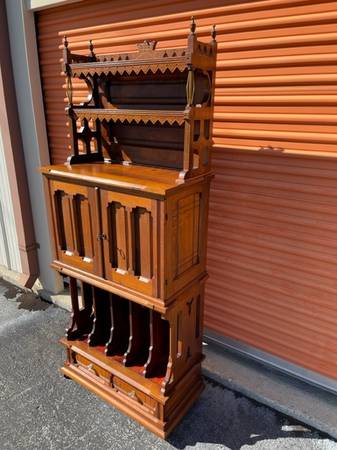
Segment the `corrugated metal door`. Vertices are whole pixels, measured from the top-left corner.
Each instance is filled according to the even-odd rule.
[[[337,244],[335,236],[337,225],[337,134],[336,130],[337,78],[337,5],[335,1],[283,0],[267,0],[242,2],[165,0],[138,2],[92,0],[39,12],[37,18],[40,58],[52,162],[63,162],[69,152],[64,110],[65,101],[64,80],[60,73],[60,44],[62,36],[67,34],[73,51],[87,53],[87,40],[93,39],[97,53],[134,49],[136,43],[146,38],[159,39],[161,46],[181,46],[185,44],[191,15],[196,15],[198,36],[207,38],[211,24],[217,23],[219,50],[216,86],[213,165],[216,175],[212,188],[209,239],[209,273],[205,313],[206,327],[331,377],[337,378],[336,342],[337,338],[337,258]],[[77,83],[78,93],[74,101],[82,99],[86,91]]]

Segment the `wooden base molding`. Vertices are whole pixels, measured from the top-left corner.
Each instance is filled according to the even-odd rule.
[[[166,439],[171,432],[181,420],[189,409],[198,398],[204,387],[199,363],[183,377],[169,396],[156,392],[136,381],[131,369],[126,370],[121,364],[118,369],[118,364],[113,367],[101,364],[97,359],[87,354],[85,358],[76,346],[62,338],[61,342],[68,348],[68,358],[61,370],[64,375],[72,379],[80,384],[138,422],[161,438]]]

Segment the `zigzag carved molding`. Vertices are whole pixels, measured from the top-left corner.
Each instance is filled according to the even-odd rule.
[[[74,108],[73,111],[75,118],[81,119],[107,121],[114,120],[112,121],[130,122],[134,121],[137,123],[141,122],[154,124],[158,122],[162,124],[167,123],[171,124],[177,123],[178,125],[182,125],[186,119],[190,118],[189,112],[181,111],[136,110],[105,109],[104,110],[89,108],[84,109]]]
[[[114,67],[109,64],[95,65],[90,67],[86,67],[86,64],[76,65],[71,65],[72,71],[72,76],[76,77],[92,75],[91,76],[97,75],[98,76],[102,74],[109,75],[117,75],[115,74],[124,75],[131,75],[133,74],[138,75],[141,73],[146,74],[150,72],[155,73],[159,72],[164,74],[166,71],[173,72],[176,70],[182,72],[187,68],[185,63],[176,63],[168,64],[160,63],[139,65],[137,64],[133,64],[127,67],[125,66],[116,66]]]

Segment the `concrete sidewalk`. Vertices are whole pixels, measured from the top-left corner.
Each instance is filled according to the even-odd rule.
[[[25,293],[3,281],[0,282],[0,450],[18,450],[79,449],[83,450],[134,449],[234,449],[337,449],[337,444],[313,430],[305,429],[293,420],[213,382],[206,380],[206,388],[200,399],[171,436],[168,442],[162,441],[143,428],[72,381],[64,379],[58,371],[64,360],[64,349],[57,343],[69,320],[69,313],[42,301],[31,294]]]

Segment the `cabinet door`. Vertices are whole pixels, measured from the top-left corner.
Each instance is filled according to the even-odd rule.
[[[95,197],[95,189],[84,186],[51,180],[50,185],[51,201],[53,214],[57,256],[60,261],[88,272],[98,273],[97,260],[97,227],[94,221],[97,216]]]
[[[101,191],[102,218],[105,277],[109,280],[149,295],[157,296],[158,268],[158,246],[157,242],[158,232],[158,205],[156,200],[109,191]]]

